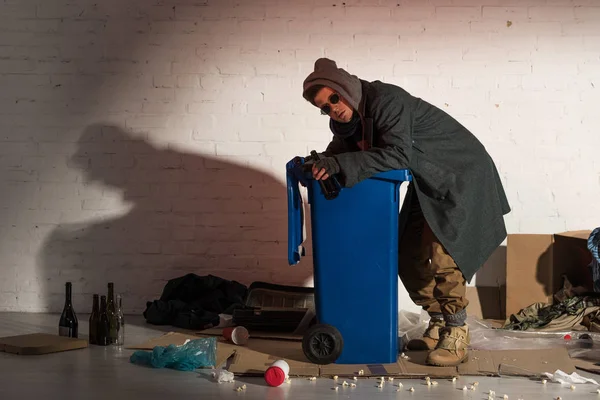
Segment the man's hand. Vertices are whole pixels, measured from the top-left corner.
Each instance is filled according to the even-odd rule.
[[[331,176],[336,174],[340,172],[340,167],[337,161],[334,157],[324,157],[318,161],[313,164],[312,169],[313,177],[318,180],[326,180]]]

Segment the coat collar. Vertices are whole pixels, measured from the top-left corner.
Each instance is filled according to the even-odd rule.
[[[369,100],[368,97],[370,93],[370,83],[364,80],[361,80],[362,88],[362,95],[361,100],[359,104],[358,112],[361,119],[363,136],[363,141],[364,145],[358,145],[363,150],[367,150],[373,146],[373,120],[372,116],[366,114],[366,107]]]
[[[351,143],[350,146],[356,145],[360,150],[367,150],[373,146],[373,135],[374,137],[373,118],[369,115],[367,115],[367,105],[369,101],[369,96],[371,87],[370,83],[364,80],[361,80],[362,90],[362,95],[358,107],[355,111],[359,116],[361,124],[362,137],[360,141]],[[331,119],[330,124],[332,131],[336,134],[332,124]],[[344,140],[348,140],[348,136],[341,136]]]

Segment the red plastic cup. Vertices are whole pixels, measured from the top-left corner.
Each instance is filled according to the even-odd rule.
[[[249,333],[247,329],[242,326],[235,327],[228,327],[223,330],[223,335],[225,339],[237,345],[243,345],[247,344],[249,337]]]
[[[277,360],[267,369],[264,375],[264,379],[269,386],[275,387],[279,386],[285,382],[289,375],[289,366],[286,361],[282,360]]]

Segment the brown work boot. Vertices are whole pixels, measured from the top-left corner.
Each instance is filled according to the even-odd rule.
[[[439,333],[440,329],[444,327],[445,323],[443,319],[437,319],[431,318],[428,327],[424,333],[422,338],[414,339],[410,340],[407,345],[407,350],[418,351],[433,350],[436,346],[439,340]]]
[[[467,361],[468,356],[468,352],[467,348],[470,343],[470,335],[468,326],[466,325],[456,327],[450,326],[446,326],[440,330],[440,339],[435,349],[430,352],[426,360],[426,364],[437,366],[455,366],[463,362]]]

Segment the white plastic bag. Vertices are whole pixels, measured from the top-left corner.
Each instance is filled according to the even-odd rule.
[[[218,383],[233,382],[234,382],[234,374],[226,370],[222,369],[217,369],[219,370],[213,370],[212,372],[212,376]]]
[[[234,326],[233,320],[233,316],[228,314],[219,314],[219,325],[214,328],[224,328]]]
[[[471,339],[469,348],[475,350],[505,350],[550,349],[560,347],[567,348],[571,357],[586,355],[588,357],[592,354],[596,355],[599,353],[597,345],[593,344],[600,342],[600,334],[592,332],[582,331],[546,331],[532,330],[522,331],[492,328],[487,322],[473,316],[469,316],[466,321],[469,326]],[[590,337],[585,340],[580,338],[584,334]],[[567,335],[573,338],[570,340],[564,340]]]
[[[429,319],[429,315],[423,311],[419,314],[402,310],[398,314],[398,337],[401,338],[404,344],[408,343],[410,340],[421,337],[424,333],[428,325]]]

